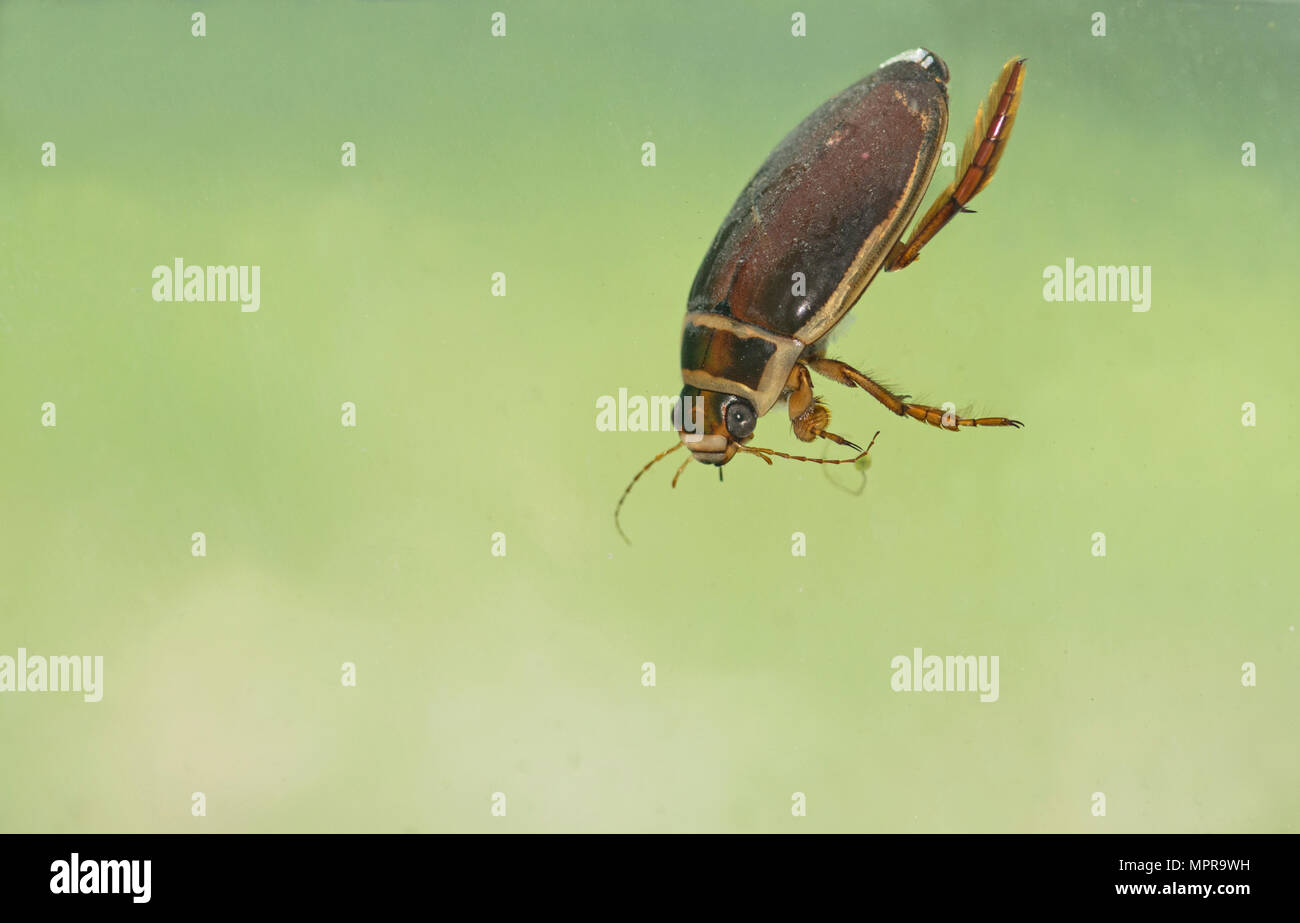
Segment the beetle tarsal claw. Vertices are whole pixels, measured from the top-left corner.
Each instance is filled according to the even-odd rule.
[[[859,452],[863,451],[862,447],[843,437],[824,430],[816,434],[828,440],[847,447]]]

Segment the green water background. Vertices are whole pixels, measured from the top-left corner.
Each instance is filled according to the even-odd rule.
[[[1295,831],[1297,824],[1296,525],[1296,360],[1298,10],[1288,3],[1112,3],[1101,39],[1084,4],[806,3],[808,37],[791,37],[789,3],[509,4],[506,38],[490,37],[491,3],[207,3],[207,37],[192,38],[188,6],[4,3],[0,28],[0,654],[103,654],[104,701],[54,694],[0,695],[0,831]],[[882,430],[863,493],[846,494],[814,466],[736,460],[721,487],[711,471],[654,469],[624,509],[631,548],[614,533],[611,510],[628,478],[672,437],[595,430],[599,395],[676,393],[680,315],[697,264],[737,192],[780,137],[816,105],[896,53],[924,44],[951,68],[951,138],[959,142],[1004,59],[1030,58],[1021,115],[996,181],[908,270],[880,279],[860,302],[834,351],[920,398],[1020,418],[1027,429],[947,434],[894,418],[864,395],[821,383],[839,432],[861,441]],[[174,260],[262,266],[262,308],[153,302],[151,269]],[[891,692],[889,660],[912,651],[1000,656],[1000,698]],[[1065,262],[1152,266],[1152,308],[1043,301],[1042,270]],[[759,444],[798,451],[778,408],[758,427]],[[358,167],[339,166],[342,142],[357,143]],[[357,403],[358,427],[340,426],[341,402]],[[193,531],[207,533],[207,558],[190,556]],[[57,403],[57,428],[39,425],[43,402]],[[808,817],[790,816],[794,791],[808,795]],[[357,664],[358,687],[340,685],[342,662]],[[58,167],[40,166],[41,143],[53,140]],[[1258,166],[1240,165],[1244,141],[1258,145]],[[1258,687],[1242,687],[1243,662],[1258,665]],[[194,791],[207,794],[207,817],[190,816]],[[657,144],[657,166],[641,166],[642,142]],[[1257,404],[1258,426],[1241,426],[1243,402]],[[489,815],[496,791],[508,795],[507,817]],[[807,535],[807,557],[791,555],[791,533]],[[1107,817],[1091,816],[1094,791],[1108,796]],[[489,294],[496,271],[507,273],[506,297]]]

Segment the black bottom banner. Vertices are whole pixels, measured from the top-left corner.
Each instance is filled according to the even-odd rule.
[[[1178,913],[1203,907],[1226,913],[1251,901],[1280,902],[1294,896],[1294,839],[1278,836],[1075,836],[1021,835],[761,837],[751,836],[553,836],[341,835],[337,836],[169,835],[28,835],[1,838],[0,892],[9,911],[30,907],[83,911],[108,906],[129,912],[151,908],[342,910],[402,907],[418,900],[431,910],[515,898],[535,908],[590,905],[612,911],[611,898],[632,908],[680,898],[696,906],[742,906],[750,900],[767,910],[785,900],[807,907],[810,899],[842,898],[865,908],[879,903],[936,907],[927,901],[976,900],[981,908],[1128,904],[1145,912]]]

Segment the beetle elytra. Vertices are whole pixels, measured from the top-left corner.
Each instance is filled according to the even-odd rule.
[[[1026,62],[1022,57],[1008,60],[977,113],[952,181],[904,238],[937,167],[948,123],[947,66],[933,51],[917,49],[898,55],[815,110],[777,146],[740,194],[702,261],[689,294],[681,344],[682,390],[675,409],[679,441],[653,458],[635,475],[617,504],[614,523],[631,488],[652,465],[684,445],[691,451],[673,478],[673,486],[691,460],[722,467],[738,454],[752,454],[771,465],[773,456],[822,464],[853,463],[869,452],[829,430],[830,410],[813,394],[811,371],[869,394],[894,413],[951,431],[964,427],[1021,427],[1021,422],[1003,417],[966,418],[894,393],[864,373],[825,354],[827,338],[880,271],[898,270],[914,262],[924,246],[990,182],[1003,154],[1020,104]],[[750,445],[757,420],[784,399],[795,436],[803,442],[825,439],[854,449],[858,454],[844,459],[807,458]]]

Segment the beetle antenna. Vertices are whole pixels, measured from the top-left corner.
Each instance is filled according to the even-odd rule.
[[[658,454],[636,474],[623,493],[616,507],[614,514],[616,529],[627,544],[631,544],[619,523],[619,513],[624,502],[633,487],[649,468],[666,456],[681,447],[683,443],[679,441],[669,449]]]
[[[877,430],[867,448],[853,458],[835,460],[831,459],[805,457],[792,455],[775,450],[765,448],[740,445],[739,449],[744,452],[753,454],[772,465],[770,454],[790,460],[823,464],[843,464],[856,462],[868,454],[879,434]]]

